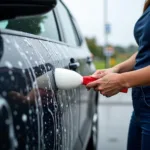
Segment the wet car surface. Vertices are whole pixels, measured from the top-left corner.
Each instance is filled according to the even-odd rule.
[[[90,75],[96,70],[91,60],[91,54],[87,47],[83,37],[78,28],[75,20],[66,7],[62,2],[58,2],[56,8],[44,15],[3,21],[0,22],[0,104],[0,149],[5,150],[9,149],[14,150],[60,150],[73,150],[86,149],[93,136],[92,128],[94,115],[97,114],[97,102],[98,98],[97,94],[92,90],[89,92],[83,85],[75,89],[65,90],[59,90],[55,84],[54,74],[55,68],[66,68],[76,71],[82,75]]]

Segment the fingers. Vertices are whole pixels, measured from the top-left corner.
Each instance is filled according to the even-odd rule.
[[[90,83],[85,87],[89,88],[95,88],[100,85],[102,80],[100,79],[99,79],[95,81]]]
[[[106,94],[106,97],[110,97],[115,95],[119,93],[119,91],[115,90],[117,91],[112,91]]]
[[[101,85],[99,85],[95,87],[94,90],[97,91],[102,91],[102,89]]]
[[[107,97],[110,97],[115,95],[119,93],[121,91],[119,89],[115,89],[115,90],[111,88],[111,89],[108,88],[104,90],[102,88],[102,91],[100,91],[101,94]]]
[[[100,92],[100,94],[104,95],[102,96],[110,97],[115,95],[119,93],[121,91],[119,89],[115,89],[115,90],[112,88],[108,87],[104,87],[100,85],[96,87],[95,86],[94,90]]]
[[[101,74],[100,75],[101,79],[102,78],[108,74],[105,72]]]
[[[101,78],[105,76],[107,74],[103,72],[104,73],[98,74],[93,74],[92,77],[97,78]]]
[[[91,89],[86,87],[88,91]]]
[[[92,77],[98,78],[102,77],[100,76],[106,71],[104,70],[97,70],[93,75],[92,73]]]

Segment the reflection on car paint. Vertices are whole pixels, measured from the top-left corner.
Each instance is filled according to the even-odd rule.
[[[13,121],[11,112],[7,102],[1,97],[0,98],[0,117],[1,115],[0,119],[1,118],[0,124],[1,130],[0,128],[1,138],[3,138],[3,143],[1,143],[1,147],[4,149],[5,149],[9,148],[7,147],[8,145],[11,150],[15,150],[15,148],[16,148],[18,144],[14,133]],[[8,141],[8,143],[4,143],[7,141]]]

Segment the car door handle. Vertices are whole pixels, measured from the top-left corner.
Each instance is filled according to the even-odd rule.
[[[91,64],[93,61],[94,60],[90,57],[87,57],[86,63],[89,64]]]
[[[69,66],[70,69],[75,71],[80,65],[80,63],[78,62],[71,62],[70,61]]]

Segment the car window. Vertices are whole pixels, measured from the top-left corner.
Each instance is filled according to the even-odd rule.
[[[74,46],[78,46],[78,38],[76,34],[75,33],[75,32],[70,16],[67,10],[61,2],[60,1],[57,5],[57,7],[60,19],[62,25],[63,31],[65,35],[65,39],[68,44]]]
[[[49,13],[42,15],[30,17],[22,18],[18,19],[14,19],[10,20],[0,21],[0,28],[10,29],[13,30],[20,31],[32,34],[38,35],[49,38],[55,40],[59,41],[59,35],[56,22],[55,19],[54,14],[51,10]]]
[[[83,41],[83,35],[82,35],[79,27],[75,19],[73,17],[72,20],[76,33],[78,37],[79,43],[79,45],[81,45]]]

